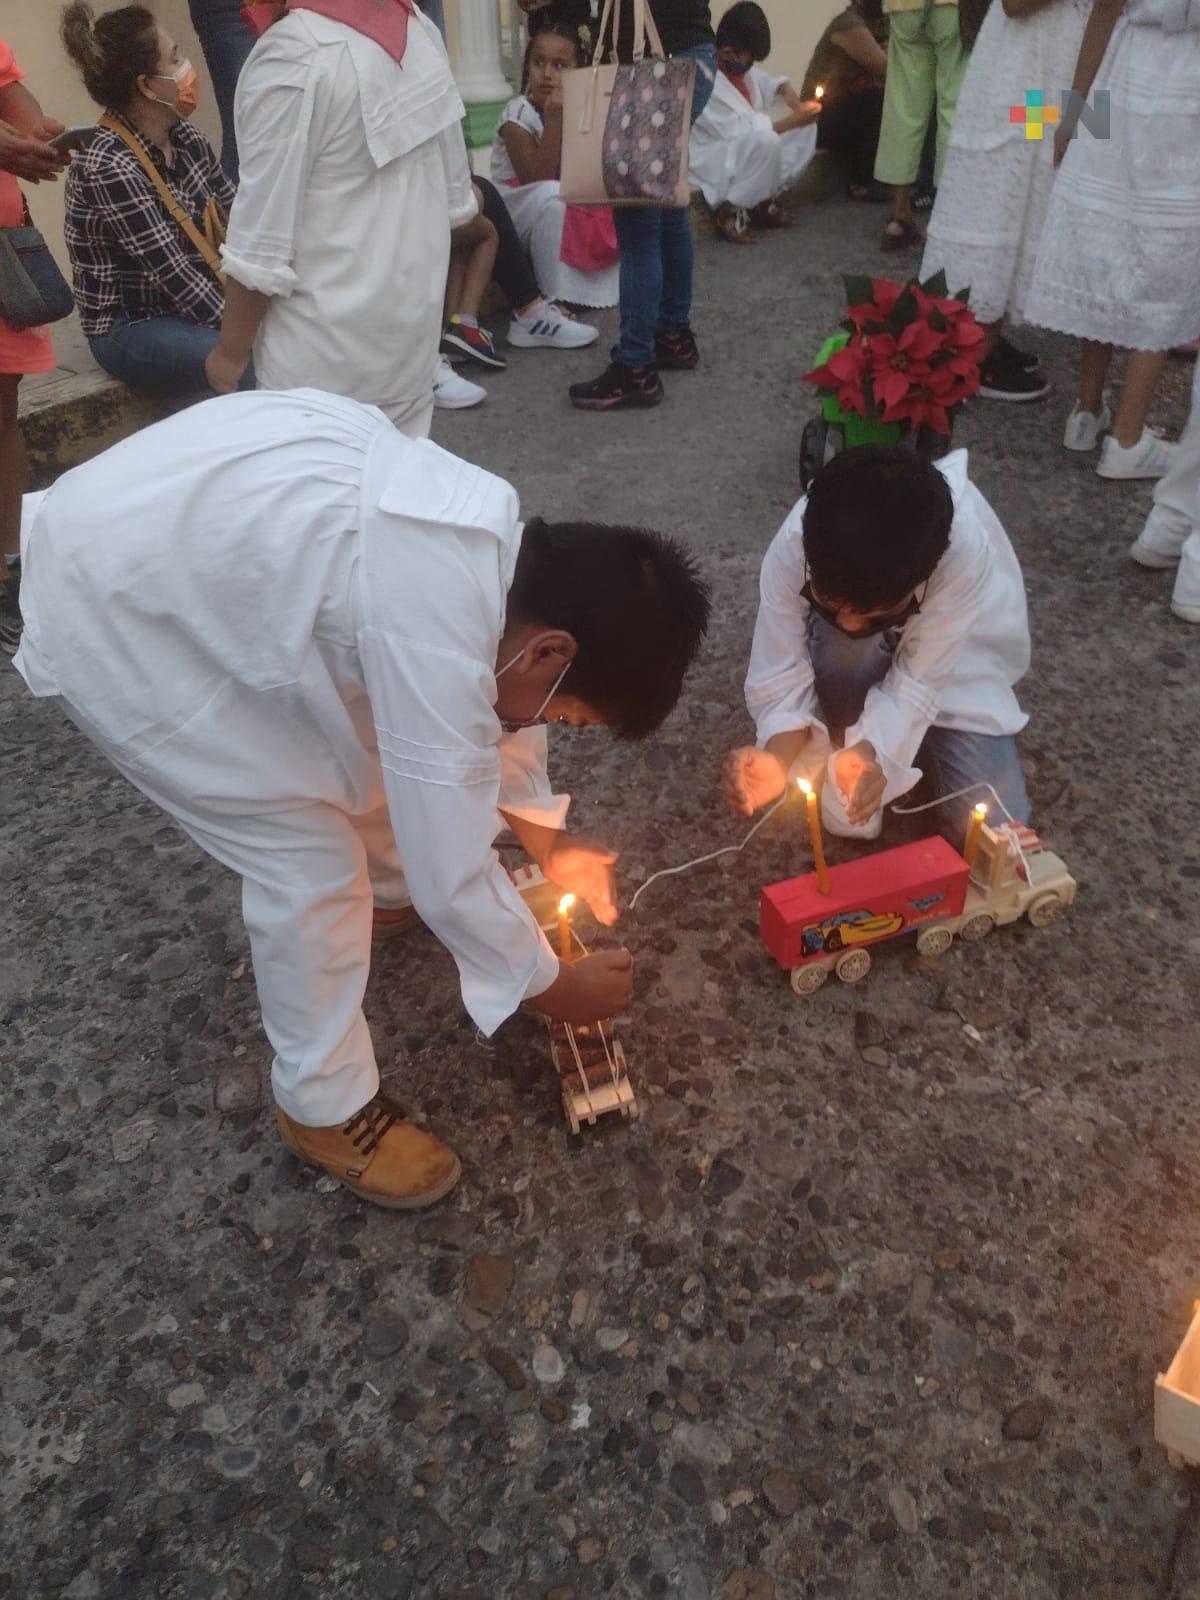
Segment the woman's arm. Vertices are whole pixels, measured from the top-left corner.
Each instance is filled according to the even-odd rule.
[[[1116,23],[1125,8],[1126,0],[1093,0],[1093,7],[1082,38],[1071,88],[1081,99],[1086,100],[1091,90],[1096,75],[1103,60]],[[1078,123],[1078,111],[1068,111],[1060,124],[1055,137],[1055,164],[1061,162]]]
[[[21,82],[14,81],[0,88],[0,168],[28,182],[54,181],[58,173],[69,161],[69,153],[54,150],[46,141],[65,130],[62,124],[44,115],[39,104]]]
[[[886,53],[866,25],[832,33],[830,40],[857,64],[882,81],[886,77],[887,63]]]

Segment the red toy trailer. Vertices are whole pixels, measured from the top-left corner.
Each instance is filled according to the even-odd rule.
[[[955,933],[970,942],[1023,915],[1038,927],[1057,919],[1074,898],[1076,886],[1061,860],[1043,847],[1036,835],[1026,828],[980,826],[974,865],[938,835],[828,869],[829,893],[821,894],[815,873],[764,887],[761,900],[760,929],[765,944],[777,961],[790,972],[793,990],[801,995],[818,989],[833,971],[843,982],[858,982],[871,967],[870,945],[917,928],[917,949],[924,954],[942,954],[949,948]]]

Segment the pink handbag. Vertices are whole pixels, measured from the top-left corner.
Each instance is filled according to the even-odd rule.
[[[686,207],[689,203],[688,150],[696,63],[689,59],[667,60],[647,0],[632,0],[634,20],[634,62],[625,66],[617,63],[621,0],[605,0],[592,65],[563,73],[563,117],[560,198],[571,205]],[[609,61],[603,62],[607,38]]]

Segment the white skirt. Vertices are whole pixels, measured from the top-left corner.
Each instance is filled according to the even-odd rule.
[[[1026,91],[1041,87],[1049,103],[1058,105],[1061,91],[1072,82],[1079,45],[1090,8],[1089,0],[1057,0],[1026,18],[1007,18],[999,1],[988,9],[960,92],[943,174],[929,225],[920,278],[944,269],[952,292],[969,287],[971,308],[980,322],[1023,321],[1055,174],[1052,127],[1040,141],[1026,139],[1025,124],[1010,121],[1009,106],[1024,103]]]
[[[616,305],[619,299],[617,264],[594,271],[582,271],[563,262],[561,258],[562,235],[567,208],[560,198],[558,181],[545,180],[514,187],[497,184],[523,245],[528,249],[538,286],[546,297],[553,301],[598,308]]]
[[[1081,127],[1060,168],[1050,201],[1028,305],[1028,320],[1057,331],[1130,349],[1161,351],[1200,335],[1200,30],[1165,33],[1161,28],[1120,20],[1095,82],[1111,93],[1111,138],[1098,141]]]

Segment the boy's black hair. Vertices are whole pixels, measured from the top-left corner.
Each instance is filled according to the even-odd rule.
[[[586,65],[587,60],[585,47],[579,26],[551,6],[532,13],[528,20],[529,36],[522,62],[521,93],[527,93],[529,78],[529,64],[534,44],[539,36],[549,34],[563,39],[572,44],[575,52],[575,63],[578,68]]]
[[[509,621],[562,629],[573,635],[578,647],[562,689],[602,716],[612,732],[620,738],[642,738],[655,731],[678,701],[683,681],[704,637],[710,614],[709,587],[699,576],[696,562],[681,543],[663,534],[638,528],[576,523],[548,523],[537,517],[526,525],[508,603]]]
[[[929,579],[948,548],[954,508],[950,487],[937,467],[900,445],[867,445],[845,450],[821,467],[813,477],[803,518],[804,550],[813,587],[820,600],[865,613],[897,604]]]
[[[770,54],[772,41],[769,22],[761,7],[753,0],[738,0],[723,14],[716,31],[716,44],[718,48],[725,47],[750,54],[753,60],[761,61]]]

